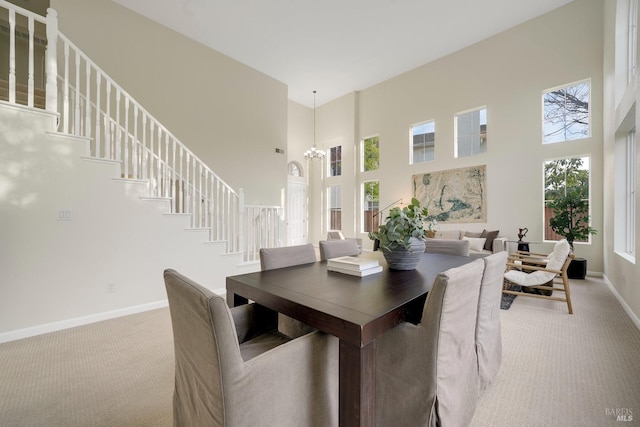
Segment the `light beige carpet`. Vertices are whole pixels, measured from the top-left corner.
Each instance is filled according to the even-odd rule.
[[[574,315],[568,315],[564,303],[521,297],[517,297],[510,310],[501,310],[504,357],[502,367],[495,381],[481,398],[472,423],[473,427],[559,426],[564,427],[640,426],[640,332],[626,315],[602,280],[589,278],[583,281],[572,280]],[[0,426],[110,426],[168,426],[172,424],[171,402],[173,387],[173,346],[168,309],[161,309],[0,345]],[[616,412],[631,415],[633,421],[617,421]]]

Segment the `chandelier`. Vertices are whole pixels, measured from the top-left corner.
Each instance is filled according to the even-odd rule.
[[[304,155],[305,159],[311,159],[309,160],[318,159],[322,160],[325,156],[325,152],[322,150],[318,150],[316,146],[315,137],[316,131],[315,133],[316,115],[316,90],[313,91],[314,96],[313,113],[313,146],[309,150],[305,151]]]

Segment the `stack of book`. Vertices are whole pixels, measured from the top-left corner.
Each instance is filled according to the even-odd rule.
[[[344,256],[327,260],[327,270],[362,277],[381,272],[383,269],[376,260],[351,256]]]

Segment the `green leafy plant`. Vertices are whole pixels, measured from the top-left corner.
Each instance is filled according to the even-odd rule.
[[[373,240],[379,239],[381,249],[392,250],[400,246],[411,251],[410,239],[413,237],[423,239],[425,235],[424,224],[428,216],[428,212],[427,208],[422,208],[418,199],[412,198],[410,205],[401,208],[397,207],[391,208],[384,224],[380,225],[378,231],[369,232],[369,238]]]
[[[589,174],[587,169],[583,168],[583,158],[572,158],[550,161],[545,164],[545,180],[546,184],[545,199],[547,199],[547,206],[553,210],[553,216],[549,218],[549,226],[557,234],[567,239],[567,240],[573,250],[574,241],[587,241],[589,236],[598,233],[590,224],[588,198]]]

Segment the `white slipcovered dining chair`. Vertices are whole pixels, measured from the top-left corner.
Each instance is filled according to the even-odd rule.
[[[562,239],[556,243],[552,252],[547,255],[522,251],[518,251],[513,255],[509,256],[509,261],[507,265],[508,270],[504,275],[504,286],[503,293],[566,302],[569,314],[573,314],[567,270],[574,256],[566,239]],[[539,290],[549,294],[533,293],[510,289],[511,285],[516,285],[534,290]],[[564,298],[550,295],[553,291],[564,292]]]
[[[175,377],[173,401],[173,426],[252,427],[256,425],[302,427],[338,426],[338,356],[337,342],[324,333],[315,332],[290,341],[276,332],[276,314],[256,304],[247,304],[229,309],[224,299],[173,270],[167,269],[164,273],[173,331],[175,355]]]
[[[480,288],[477,314],[476,331],[476,350],[478,362],[479,378],[479,391],[482,393],[494,379],[500,369],[502,358],[502,346],[500,313],[501,293],[508,254],[505,250],[483,258],[484,264],[484,270]]]
[[[376,422],[378,426],[410,427],[419,426],[465,426],[469,424],[475,411],[479,394],[478,381],[478,362],[475,343],[478,302],[484,267],[483,259],[478,259],[459,267],[450,269],[438,275],[428,294],[420,324],[414,325],[405,321],[376,339]]]
[[[316,262],[317,260],[315,249],[311,243],[307,244],[273,248],[261,248],[259,252],[262,271],[289,267]],[[280,313],[278,315],[278,330],[283,334],[291,338],[295,338],[315,330],[313,328],[297,320]]]

